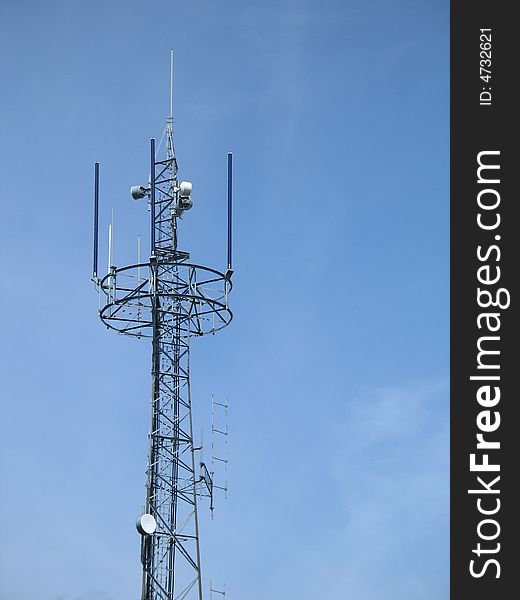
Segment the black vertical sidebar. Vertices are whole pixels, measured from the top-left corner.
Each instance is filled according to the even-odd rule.
[[[515,96],[519,58],[517,26],[513,14],[515,3],[502,1],[460,0],[451,3],[451,600],[509,600],[517,594],[520,571],[517,542],[520,505],[519,465],[520,457],[520,371],[518,293],[520,232],[515,210],[520,203],[518,152],[518,108]]]

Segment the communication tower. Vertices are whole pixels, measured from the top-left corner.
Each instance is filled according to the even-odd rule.
[[[228,297],[232,287],[232,155],[228,152],[228,178],[227,269],[223,272],[191,262],[189,253],[178,249],[178,223],[192,207],[192,183],[178,178],[178,165],[173,142],[172,90],[173,86],[173,50],[170,62],[170,110],[164,133],[165,149],[163,156],[157,156],[155,138],[150,139],[150,175],[147,185],[132,186],[130,192],[134,200],[147,199],[150,213],[150,256],[147,261],[121,267],[113,265],[112,225],[109,230],[109,261],[106,275],[98,276],[99,184],[99,163],[95,163],[93,280],[99,293],[99,316],[107,328],[132,337],[151,339],[152,356],[151,419],[149,438],[145,511],[137,520],[137,529],[141,536],[142,600],[182,600],[186,598],[202,598],[202,584],[198,508],[197,499],[202,495],[210,496],[213,507],[213,477],[203,463],[197,465],[193,437],[192,402],[190,390],[190,342],[192,338],[212,334],[228,325],[232,318]]]

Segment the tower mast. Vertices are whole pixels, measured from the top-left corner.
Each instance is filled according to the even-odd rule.
[[[137,528],[141,536],[142,600],[165,600],[202,599],[202,579],[197,498],[203,481],[197,469],[193,439],[192,400],[190,386],[190,339],[218,331],[231,322],[232,314],[228,306],[228,295],[232,286],[230,269],[223,273],[213,269],[191,263],[189,253],[177,249],[177,223],[192,206],[190,182],[177,180],[178,168],[173,142],[173,50],[170,59],[170,112],[166,120],[164,157],[157,157],[155,138],[150,141],[150,181],[148,187],[136,186],[131,188],[132,198],[137,199],[148,197],[150,209],[150,257],[148,262],[119,268],[111,265],[105,278],[92,277],[104,302],[100,302],[100,319],[110,328],[124,334],[140,338],[150,337],[152,344],[151,420],[149,434],[145,513],[137,519]],[[96,208],[98,201],[99,170],[96,166]]]

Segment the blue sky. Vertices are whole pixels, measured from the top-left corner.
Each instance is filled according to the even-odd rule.
[[[148,233],[144,204],[129,201],[128,187],[146,181],[149,137],[161,137],[168,108],[169,47],[175,47],[175,137],[181,177],[194,182],[194,208],[182,224],[181,243],[198,263],[225,268],[226,151],[235,154],[235,282],[232,327],[214,337],[193,342],[192,381],[196,424],[209,438],[210,394],[230,398],[230,495],[218,503],[215,520],[202,519],[203,565],[206,582],[226,583],[229,600],[352,598],[359,600],[436,600],[448,596],[448,409],[449,7],[446,1],[326,1],[101,2],[4,0],[0,9],[0,116],[3,216],[1,220],[3,325],[0,348],[2,525],[0,597],[21,600],[116,600],[139,597],[139,540],[133,524],[143,502],[150,392],[148,343],[126,339],[105,330],[97,319],[97,297],[90,281],[93,161],[102,162],[102,265],[110,208],[115,210],[115,263],[135,262],[136,235]]]

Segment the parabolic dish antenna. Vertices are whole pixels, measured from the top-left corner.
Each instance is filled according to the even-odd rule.
[[[138,531],[141,535],[150,535],[154,533],[156,529],[157,525],[155,518],[150,514],[145,513],[137,518],[136,523],[136,527]]]

